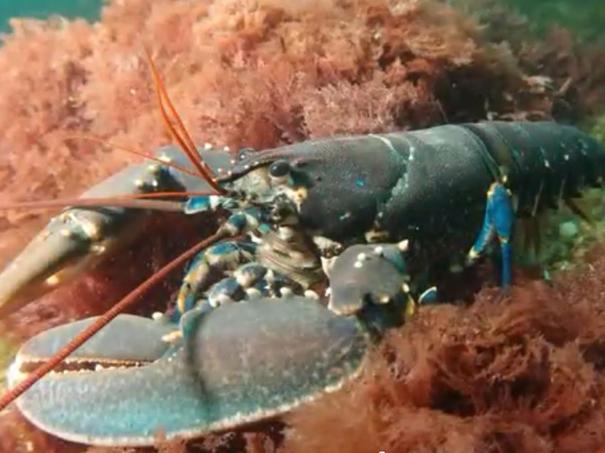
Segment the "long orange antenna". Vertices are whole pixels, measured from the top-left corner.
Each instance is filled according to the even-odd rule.
[[[227,233],[220,231],[200,242],[173,260],[147,279],[94,322],[74,338],[45,363],[41,365],[13,388],[3,394],[0,398],[0,411],[20,396],[44,376],[49,373],[71,354],[104,327],[141,296],[164,278],[170,273],[203,249],[225,238]]]
[[[199,173],[218,194],[225,194],[225,190],[217,183],[215,176],[212,171],[200,157],[193,142],[167,93],[164,83],[156,66],[149,52],[146,51],[147,59],[155,82],[157,98],[162,118],[167,128],[172,136],[179,144]],[[178,126],[178,130],[173,125],[165,106],[165,101]]]
[[[171,162],[142,151],[107,141],[99,137],[92,135],[70,135],[64,138],[71,140],[84,140],[89,141],[113,148],[134,155],[145,158],[147,160],[156,162],[164,166],[172,168],[181,172],[192,176],[199,177],[199,173],[178,165]]]
[[[204,196],[213,195],[213,193],[205,192],[153,192],[155,193],[133,194],[119,195],[111,197],[79,198],[71,198],[37,201],[30,201],[0,204],[0,211],[28,209],[31,210],[40,210],[73,207],[120,207],[138,209],[146,209],[168,211],[182,211],[183,207],[182,202],[176,201],[164,200],[167,198],[181,198],[191,196]]]

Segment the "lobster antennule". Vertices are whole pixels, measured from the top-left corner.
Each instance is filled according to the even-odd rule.
[[[225,194],[224,190],[218,183],[215,176],[212,171],[204,161],[197,154],[195,145],[192,139],[170,99],[166,90],[164,83],[154,62],[148,50],[146,50],[146,57],[153,76],[156,90],[156,94],[161,115],[165,125],[172,136],[179,144],[192,163],[199,173],[217,193],[221,195]],[[173,116],[174,120],[177,124],[178,128],[173,125],[166,109],[166,105]]]
[[[227,233],[220,229],[217,233],[201,241],[163,267],[157,272],[143,282],[111,308],[96,321],[74,338],[45,363],[39,367],[13,388],[4,393],[0,398],[0,412],[43,377],[54,369],[66,358],[111,321],[115,318],[147,291],[157,284],[170,273],[203,249],[225,238]]]

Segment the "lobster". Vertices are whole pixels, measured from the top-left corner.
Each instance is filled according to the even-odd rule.
[[[419,305],[435,301],[438,295],[431,276],[454,261],[474,262],[496,239],[500,247],[502,286],[511,285],[511,238],[516,217],[532,217],[565,201],[579,213],[572,200],[588,187],[601,185],[605,170],[605,147],[578,129],[550,122],[526,123],[489,122],[474,124],[446,125],[415,131],[319,139],[262,151],[196,148],[182,129],[173,132],[189,159],[173,146],[160,149],[152,163],[130,167],[92,189],[59,216],[0,274],[0,310],[11,310],[68,278],[71,270],[93,265],[125,246],[139,217],[164,209],[180,209],[187,216],[222,210],[228,213],[227,220],[189,263],[173,309],[152,319],[123,315],[78,321],[40,333],[22,346],[9,372],[10,387],[19,388],[26,373],[70,345],[66,367],[39,380],[16,400],[19,408],[34,425],[65,439],[96,445],[151,445],[160,428],[168,439],[178,436],[193,437],[275,417],[342,387],[362,370],[369,350],[387,329],[403,324]],[[73,339],[100,322],[105,328],[74,352]],[[87,198],[117,196],[101,207],[86,203]],[[168,193],[182,194],[177,202],[166,200]],[[326,299],[317,292],[327,280]],[[124,203],[124,193],[136,194]]]

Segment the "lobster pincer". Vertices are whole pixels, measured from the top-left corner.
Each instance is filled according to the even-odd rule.
[[[377,254],[374,246],[363,246],[358,253],[374,253],[375,259],[366,261],[366,272],[376,280],[385,278],[391,283],[379,289],[352,280],[335,278],[333,304],[340,306],[348,305],[340,297],[360,297],[359,311],[350,316],[337,315],[316,300],[293,295],[279,299],[260,297],[212,308],[206,300],[183,315],[178,326],[179,335],[173,335],[177,326],[166,317],[150,319],[129,315],[120,315],[87,344],[80,348],[61,369],[45,377],[16,401],[25,416],[37,426],[64,439],[95,445],[152,445],[160,432],[168,439],[178,437],[192,438],[211,432],[239,428],[247,424],[276,417],[338,389],[359,374],[375,338],[386,330],[403,322],[407,299],[403,269],[393,263],[403,263],[398,256],[402,252],[385,244]],[[10,386],[16,385],[21,375],[41,360],[51,355],[95,318],[51,329],[36,336],[22,347],[9,374]],[[389,292],[389,300],[384,299],[385,290]]]
[[[314,300],[293,297],[283,301],[260,299],[222,306],[207,312],[197,309],[189,311],[181,320],[182,338],[152,363],[123,363],[121,368],[95,368],[96,352],[109,348],[115,352],[115,337],[105,336],[87,350],[79,353],[77,359],[87,365],[83,370],[69,367],[43,379],[18,400],[18,407],[27,418],[40,428],[71,441],[97,445],[152,445],[161,431],[169,439],[179,436],[191,438],[213,431],[225,430],[277,415],[340,386],[359,371],[368,346],[364,331],[355,319],[335,316]],[[64,341],[63,332],[52,329],[42,334],[24,346],[17,360],[22,368],[27,368],[26,356],[44,342],[57,342],[57,335]],[[122,315],[108,326],[119,337],[131,335],[133,326]],[[163,328],[156,328],[157,321],[140,318],[137,328],[148,323],[149,344],[156,345]]]
[[[142,234],[149,221],[162,210],[186,210],[185,194],[179,204],[157,203],[150,209],[148,205],[141,209],[107,205],[103,207],[85,207],[85,199],[120,197],[134,194],[141,195],[162,192],[208,192],[210,188],[206,181],[170,166],[175,163],[179,168],[190,169],[191,164],[176,147],[163,147],[155,154],[158,161],[128,167],[93,187],[82,195],[83,206],[74,205],[50,220],[48,224],[10,264],[0,274],[0,316],[9,313],[24,304],[66,282],[84,270],[91,268],[117,253]],[[217,171],[230,165],[231,153],[224,149],[218,150],[206,147],[197,151],[209,165]],[[198,212],[202,205],[210,207],[213,196],[195,197]]]

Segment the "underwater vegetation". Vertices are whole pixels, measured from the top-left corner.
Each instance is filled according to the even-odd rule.
[[[530,2],[519,0],[506,0],[510,5],[515,7],[526,16],[532,25],[532,28],[541,33],[547,32],[549,27],[554,23],[558,24],[573,31],[574,35],[579,36],[583,41],[596,40],[604,41],[602,33],[605,22],[605,10],[602,3],[598,0],[586,0],[582,1],[581,5],[567,0],[534,0]]]
[[[543,37],[535,35],[536,20],[526,20],[503,3],[487,0],[456,2],[401,0],[322,1],[236,0],[201,2],[192,0],[108,1],[97,24],[81,20],[15,21],[0,50],[0,175],[0,201],[48,199],[73,195],[134,160],[133,156],[77,138],[85,134],[146,151],[171,141],[161,127],[143,49],[150,49],[166,80],[170,94],[196,142],[263,148],[331,135],[405,130],[438,124],[489,119],[530,120],[549,118],[589,125],[596,136],[605,133],[605,49],[590,40],[597,29],[564,12],[570,29],[544,30]],[[535,281],[526,269],[518,269],[518,286],[502,301],[487,263],[463,280],[479,291],[475,297],[464,291],[465,303],[425,308],[411,323],[389,336],[360,380],[349,389],[288,416],[288,429],[273,424],[257,433],[211,436],[187,447],[194,450],[303,451],[596,451],[605,446],[603,411],[604,249],[587,244],[575,269],[555,274],[552,286]],[[213,229],[208,221],[193,231],[186,226],[164,235],[176,223],[169,217],[129,252],[9,317],[2,326],[4,350],[45,328],[101,312],[194,239]],[[0,451],[81,451],[85,448],[57,441],[28,426],[14,410],[0,414]],[[6,263],[46,220],[45,214],[14,211],[0,218],[0,255]],[[165,306],[181,276],[176,275],[137,305],[136,313],[148,314]],[[532,6],[563,2],[523,2],[530,17],[542,16]],[[601,10],[585,13],[591,3],[573,10],[596,21]],[[185,445],[163,445],[165,451],[185,450]]]

